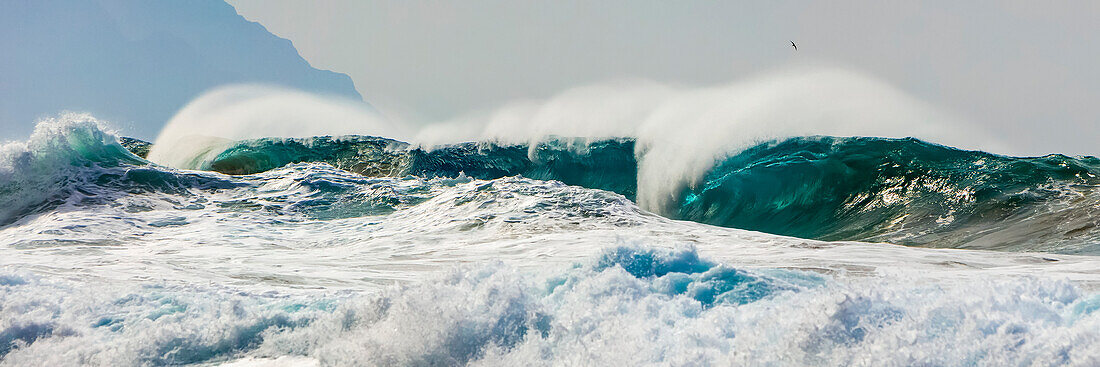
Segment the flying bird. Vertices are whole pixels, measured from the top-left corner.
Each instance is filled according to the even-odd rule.
[[[797,49],[797,44],[796,46],[795,42],[791,41],[791,45],[796,51]]]

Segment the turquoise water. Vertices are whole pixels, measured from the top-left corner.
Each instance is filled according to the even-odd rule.
[[[1093,254],[1100,253],[1099,208],[1100,158],[1053,155],[1041,157],[1009,157],[982,152],[961,150],[913,139],[817,137],[794,137],[762,143],[717,161],[697,185],[684,187],[665,216],[709,224],[812,239],[876,241],[919,246]],[[632,199],[637,195],[638,167],[633,139],[590,141],[556,138],[532,146],[468,143],[423,149],[390,139],[352,136],[301,139],[264,139],[240,142],[222,152],[201,168],[232,174],[258,173],[298,162],[321,162],[368,176],[466,177],[492,179],[517,175],[615,192]]]
[[[684,365],[937,365],[1091,365],[1100,359],[1100,295],[1095,226],[1097,159],[1056,156],[1021,158],[959,150],[913,139],[799,137],[763,143],[721,158],[694,184],[681,187],[671,209],[659,214],[636,206],[639,148],[633,140],[552,139],[534,146],[469,143],[423,149],[389,139],[357,136],[239,141],[196,170],[168,169],[133,155],[92,119],[78,117],[44,122],[29,141],[5,145],[0,153],[0,366],[45,365]],[[883,241],[904,245],[818,241],[814,239]],[[999,251],[967,251],[926,247],[982,248]]]

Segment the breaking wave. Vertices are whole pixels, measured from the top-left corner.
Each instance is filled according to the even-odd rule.
[[[913,139],[810,136],[768,141],[717,159],[695,186],[683,186],[667,219],[635,205],[639,190],[637,140],[554,138],[531,144],[475,142],[424,148],[385,138],[358,136],[253,139],[229,142],[185,170],[161,166],[139,157],[149,145],[124,138],[122,144],[88,115],[68,115],[41,123],[30,141],[3,146],[0,168],[0,365],[556,365],[565,364],[752,365],[1093,365],[1100,362],[1100,301],[1095,256],[1019,253],[1025,251],[1096,254],[1094,216],[1099,160],[1088,157],[1011,157],[961,150]],[[989,248],[1005,252],[940,250],[879,244],[812,241],[707,225],[691,221],[812,238],[886,241],[915,246]]]
[[[1054,155],[1039,157],[1010,157],[978,151],[966,151],[909,138],[901,139],[865,137],[798,137],[761,143],[718,161],[696,184],[676,193],[673,208],[662,215],[716,225],[813,239],[875,241],[920,246],[1093,254],[1100,253],[1100,191],[1100,159]],[[633,200],[638,194],[638,164],[634,139],[605,140],[553,138],[531,145],[504,145],[493,143],[462,143],[424,149],[391,139],[357,136],[301,138],[268,138],[238,142],[192,168],[235,174],[253,174],[300,162],[321,162],[370,177],[457,177],[461,174],[478,179],[493,179],[517,175],[620,193]]]

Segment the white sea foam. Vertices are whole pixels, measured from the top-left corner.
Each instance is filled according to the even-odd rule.
[[[489,180],[404,177],[368,178],[317,163],[297,164],[250,176],[230,176],[147,165],[126,153],[116,154],[117,144],[91,120],[43,126],[40,138],[4,149],[9,177],[49,177],[62,204],[25,215],[16,223],[0,227],[0,365],[144,365],[198,363],[241,365],[566,365],[591,364],[722,365],[1094,365],[1100,362],[1100,258],[1081,256],[910,248],[893,245],[805,240],[667,219],[653,214],[615,193],[517,177]],[[40,188],[18,180],[19,196]]]
[[[495,264],[457,267],[408,285],[388,287],[377,293],[286,295],[275,292],[256,293],[204,286],[130,285],[57,281],[16,273],[0,274],[0,342],[11,343],[0,365],[172,364],[221,361],[233,365],[555,365],[596,364],[721,365],[1062,365],[1091,365],[1100,361],[1100,298],[1065,281],[977,276],[962,284],[924,284],[904,278],[830,280],[817,275],[785,270],[739,270],[720,264],[694,273],[647,273],[630,262],[604,267],[592,257],[573,267],[543,267],[536,271]],[[692,251],[658,252],[654,267],[697,264]],[[734,297],[749,296],[738,301],[704,302],[699,297],[712,290]],[[632,247],[619,249],[637,255],[651,250]]]

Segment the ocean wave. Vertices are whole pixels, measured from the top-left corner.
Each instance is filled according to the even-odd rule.
[[[101,130],[101,122],[85,114],[67,114],[39,122],[28,141],[8,143],[0,147],[0,225],[9,224],[24,216],[57,208],[81,194],[74,189],[94,178],[83,173],[103,169],[108,169],[125,164],[141,165],[146,163],[118,144],[114,136]]]
[[[1091,365],[1100,359],[1096,328],[1100,326],[1100,298],[1081,291],[1069,282],[1043,279],[982,277],[955,284],[918,284],[899,278],[835,280],[811,273],[776,269],[741,269],[701,258],[692,248],[665,250],[633,246],[612,248],[568,267],[527,271],[499,263],[457,267],[423,282],[389,287],[376,294],[315,294],[304,296],[273,292],[253,293],[201,286],[101,284],[94,286],[18,273],[0,275],[0,294],[4,300],[0,321],[0,365],[60,365],[103,364],[120,365],[210,363],[260,364],[279,360],[326,365],[530,365],[585,364],[740,365]]]
[[[710,224],[813,239],[877,241],[920,246],[1091,254],[1100,252],[1100,228],[1095,221],[1100,194],[1100,160],[1090,157],[1049,156],[1024,158],[961,150],[917,140],[864,137],[799,137],[761,143],[719,161],[698,183],[676,194],[675,208],[665,216]],[[619,193],[633,200],[637,194],[638,166],[633,139],[598,140],[553,138],[531,145],[506,145],[478,143],[447,145],[428,150],[385,138],[350,136],[288,139],[274,138],[241,141],[233,145],[196,167],[232,174],[258,173],[295,162],[322,162],[367,176],[470,177],[484,180],[519,175]]]
[[[678,218],[725,226],[807,238],[871,241],[920,246],[1100,254],[1100,230],[1096,219],[1100,214],[1100,158],[1056,155],[1019,158],[956,149],[913,139],[802,137],[761,144],[720,161],[696,187],[685,189],[678,208]]]
[[[1100,253],[1100,192],[1100,160],[1093,157],[1009,157],[982,152],[961,150],[917,140],[864,137],[798,137],[762,143],[717,161],[696,186],[685,187],[674,198],[675,208],[664,216],[716,225],[812,239],[884,242],[915,246],[1091,254]],[[627,138],[598,140],[557,137],[531,145],[504,145],[484,142],[447,145],[427,149],[391,139],[359,136],[299,138],[267,138],[235,142],[197,162],[194,168],[236,175],[259,174],[297,163],[320,163],[364,177],[472,178],[484,180],[520,176],[615,192],[635,201],[638,194],[637,142]],[[5,145],[0,166],[0,224],[9,224],[28,216],[67,206],[114,200],[124,194],[145,191],[184,196],[193,190],[212,190],[259,185],[279,177],[257,176],[255,183],[155,166],[130,152],[88,115],[68,115],[41,123],[30,141]],[[309,198],[280,208],[330,219],[390,213],[398,205],[409,205],[425,200],[404,194],[387,195],[359,179],[325,177],[325,170],[298,169],[296,185],[312,186]],[[122,139],[139,153],[150,148],[139,141]]]
[[[163,365],[228,363],[232,365],[549,365],[572,364],[746,365],[1091,365],[1100,361],[1100,304],[1096,256],[925,249],[882,244],[813,241],[670,219],[644,210],[628,197],[636,187],[636,141],[556,138],[533,146],[471,143],[425,149],[382,138],[348,136],[234,141],[203,164],[235,174],[161,167],[131,154],[87,116],[68,116],[45,123],[29,142],[4,147],[2,201],[10,222],[0,227],[0,365]],[[1068,234],[1028,222],[1012,222],[1013,215],[1073,224],[1041,213],[1087,213],[1097,160],[1065,157],[1014,158],[949,148],[911,139],[804,137],[762,144],[718,161],[697,187],[686,187],[679,202],[695,220],[734,221],[725,225],[750,227],[742,221],[770,215],[788,231],[814,227],[793,213],[817,213],[825,229],[805,236],[861,235],[871,239],[919,230],[946,237],[997,223],[992,214],[1008,215],[1009,229],[1054,236]],[[921,223],[916,215],[933,213],[955,207],[955,222]],[[1048,240],[1061,252],[1088,252],[1088,243]],[[867,226],[863,231],[842,232],[847,224],[891,222],[900,217],[900,228]],[[1071,233],[1086,239],[1092,235],[1088,228]]]
[[[532,146],[483,143],[468,143],[443,146],[432,149],[415,148],[406,143],[386,138],[355,136],[327,137],[308,138],[268,138],[236,142],[210,159],[197,162],[193,168],[232,174],[249,174],[267,171],[293,163],[322,162],[344,170],[373,177],[414,175],[420,177],[457,177],[461,174],[472,178],[491,179],[518,175],[534,179],[557,180],[569,184],[615,192],[633,198],[636,192],[637,163],[634,157],[634,140],[623,139],[588,141],[583,139],[551,139]]]

